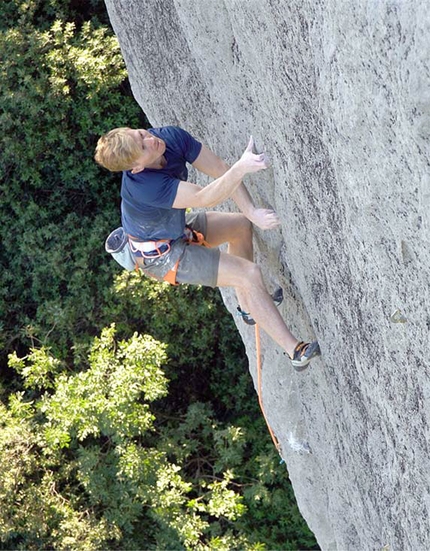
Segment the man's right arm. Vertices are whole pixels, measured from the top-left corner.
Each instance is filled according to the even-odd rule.
[[[179,184],[176,197],[172,206],[179,209],[184,208],[196,208],[213,207],[227,200],[237,189],[240,185],[244,176],[248,173],[255,172],[267,168],[267,166],[264,154],[255,154],[252,152],[253,146],[252,136],[245,151],[239,160],[235,163],[225,173],[210,184],[203,188],[197,185],[187,182],[181,181]]]

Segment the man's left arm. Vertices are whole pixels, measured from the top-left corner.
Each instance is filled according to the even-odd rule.
[[[273,210],[267,209],[256,208],[248,191],[242,182],[235,192],[230,196],[243,214],[254,224],[264,230],[275,228],[280,224],[279,218]],[[227,164],[210,150],[202,144],[202,148],[197,158],[192,164],[198,170],[211,177],[218,178],[224,174],[230,168]]]

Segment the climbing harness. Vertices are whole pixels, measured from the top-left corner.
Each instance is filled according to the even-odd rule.
[[[173,240],[166,239],[155,241],[140,241],[136,238],[132,236],[128,235],[130,250],[135,257],[139,257],[149,259],[159,258],[169,253],[173,244],[180,240],[187,242],[187,244],[204,246],[210,248],[209,244],[205,240],[204,235],[188,226],[186,226],[183,235],[177,239]],[[172,285],[179,285],[176,281],[176,277],[180,259],[178,259],[173,268],[166,273],[160,280],[165,281]],[[136,272],[140,269],[137,259],[135,263]],[[149,276],[155,279],[160,279],[151,274]]]
[[[140,241],[133,237],[134,236],[129,235],[129,243],[131,252],[136,256],[140,256],[144,258],[157,258],[166,254],[171,250],[171,240],[145,241]]]
[[[256,353],[256,354],[257,360],[257,390],[259,403],[260,407],[271,437],[277,451],[281,456],[281,447],[279,442],[270,425],[266,416],[262,398],[262,371],[261,358],[260,335],[259,326],[255,324]]]

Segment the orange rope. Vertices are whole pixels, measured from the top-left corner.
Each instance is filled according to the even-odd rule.
[[[264,408],[262,398],[262,370],[261,359],[260,338],[260,334],[258,325],[256,323],[255,328],[256,347],[257,365],[257,384],[259,404],[264,418],[273,442],[275,446],[280,454],[280,444],[275,435],[267,419]]]

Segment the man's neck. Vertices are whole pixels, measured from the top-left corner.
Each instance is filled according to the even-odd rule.
[[[165,167],[167,163],[166,159],[165,159],[164,155],[161,155],[160,158],[155,161],[150,165],[146,166],[146,168],[155,169],[161,169]]]

